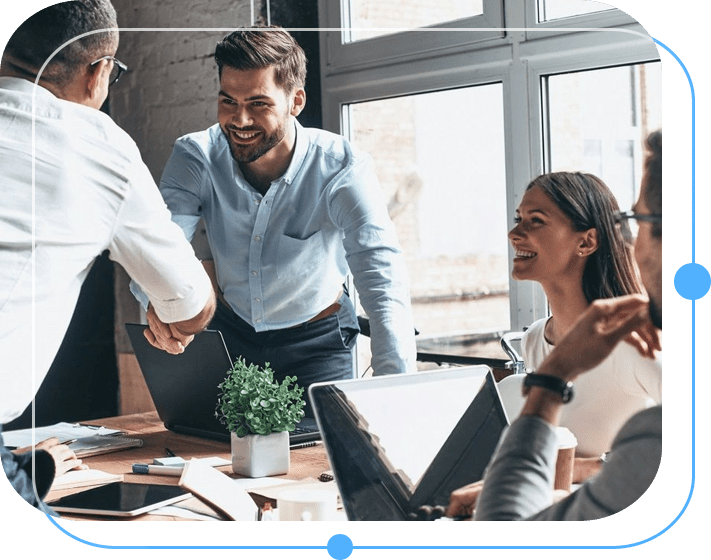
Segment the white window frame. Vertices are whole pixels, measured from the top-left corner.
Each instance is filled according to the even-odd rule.
[[[497,82],[503,85],[506,165],[506,194],[509,228],[513,227],[515,209],[530,179],[545,172],[545,117],[542,105],[542,78],[547,75],[659,61],[659,52],[647,33],[634,19],[618,9],[538,23],[536,0],[484,0],[484,15],[434,26],[423,32],[411,31],[343,44],[341,9],[348,0],[319,0],[320,27],[325,28],[320,37],[323,126],[328,130],[348,136],[347,104]],[[511,330],[519,330],[547,314],[547,301],[538,283],[513,281],[509,274],[511,320]],[[468,33],[430,31],[431,29],[479,28],[475,38],[467,38]],[[506,30],[490,29],[492,21],[505,22]],[[509,246],[509,273],[513,256]],[[592,32],[584,29],[605,29]],[[378,53],[389,53],[385,58]]]

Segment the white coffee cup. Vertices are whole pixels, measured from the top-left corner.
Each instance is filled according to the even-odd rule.
[[[280,492],[277,499],[277,504],[278,516],[280,521],[329,521],[335,519],[336,509],[336,493],[325,490],[291,489]]]

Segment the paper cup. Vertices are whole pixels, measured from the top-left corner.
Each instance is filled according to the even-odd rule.
[[[562,427],[557,428],[558,444],[558,451],[555,474],[554,489],[570,491],[572,485],[575,453],[577,445],[577,440],[569,429]]]
[[[278,516],[280,521],[329,521],[334,519],[336,514],[336,493],[328,491],[297,489],[293,490],[286,490],[279,493],[277,501]]]

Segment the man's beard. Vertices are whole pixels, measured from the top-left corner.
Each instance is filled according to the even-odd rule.
[[[227,141],[232,156],[234,160],[240,163],[250,163],[255,161],[264,155],[280,142],[285,137],[285,126],[282,124],[269,135],[260,130],[257,131],[265,134],[262,137],[257,143],[244,146],[233,142],[231,134],[222,127],[220,127]],[[240,132],[247,132],[254,131],[254,129],[249,129],[245,130],[240,130]]]

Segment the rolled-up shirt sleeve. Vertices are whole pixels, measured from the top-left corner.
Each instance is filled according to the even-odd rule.
[[[208,300],[212,289],[210,280],[199,261],[195,256],[194,251],[181,228],[171,220],[171,215],[147,170],[144,166],[131,181],[131,186],[122,205],[109,249],[111,258],[122,265],[131,278],[137,283],[153,305],[159,318],[167,324],[191,319],[201,312]]]
[[[373,375],[378,375],[414,371],[416,367],[416,350],[410,300],[408,273],[393,224],[389,217],[370,158],[363,158],[341,175],[333,186],[330,206],[331,218],[344,232],[343,242],[349,267],[362,304],[370,320],[372,360]]]

